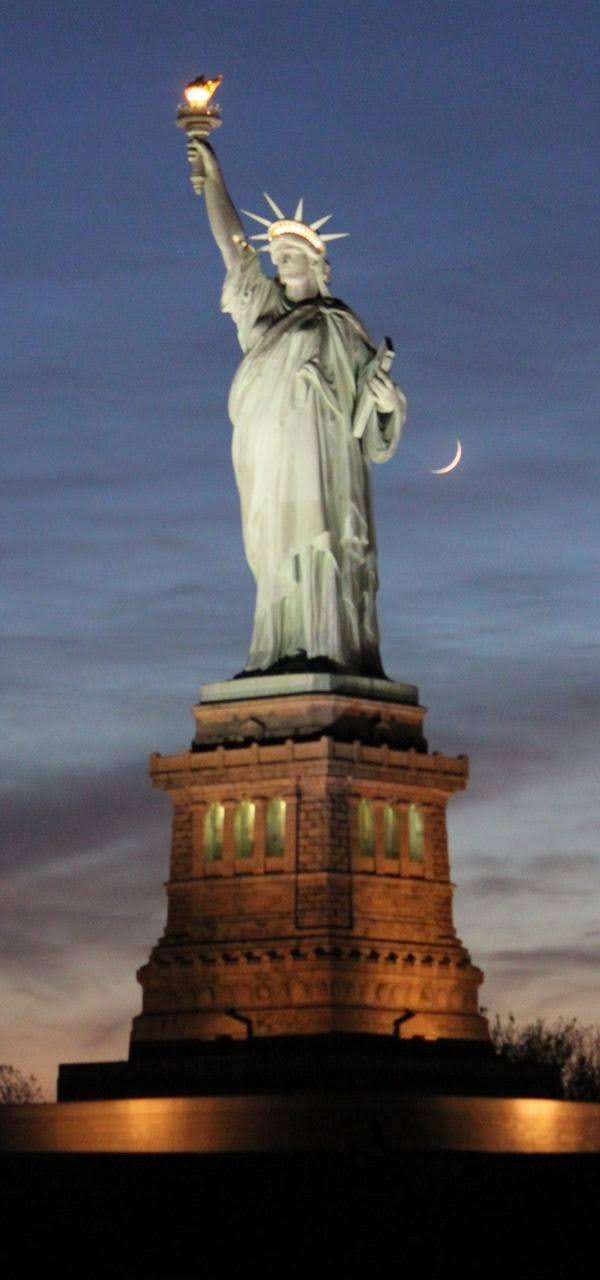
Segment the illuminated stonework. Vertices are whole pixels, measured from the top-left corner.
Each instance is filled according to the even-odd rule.
[[[401,1024],[403,1037],[487,1039],[487,1026],[477,1007],[481,975],[454,931],[444,808],[450,796],[467,785],[467,759],[428,754],[419,738],[423,708],[397,705],[383,709],[374,699],[308,695],[302,698],[264,698],[196,709],[201,749],[169,757],[151,757],[152,785],[168,792],[174,805],[167,929],[138,975],[143,991],[143,1013],[133,1021],[132,1054],[157,1043],[200,1041],[219,1037],[268,1036],[338,1032],[392,1035]],[[221,743],[209,742],[217,715],[229,716],[229,739],[221,726]],[[296,736],[278,739],[280,718],[297,716]],[[318,736],[310,737],[311,716],[320,727]]]

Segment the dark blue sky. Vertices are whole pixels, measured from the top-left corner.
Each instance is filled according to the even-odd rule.
[[[145,756],[185,748],[193,731],[188,709],[203,681],[227,677],[244,665],[254,594],[242,553],[225,398],[239,356],[233,326],[218,310],[222,268],[187,176],[184,141],[172,122],[183,84],[199,71],[224,73],[217,147],[236,202],[260,213],[264,188],[289,210],[303,193],[309,218],[333,211],[332,225],[352,236],[331,246],[334,290],[359,313],[376,339],[390,332],[397,348],[395,374],[410,402],[405,441],[392,464],[374,473],[381,573],[380,614],[386,670],[421,687],[432,749],[471,755],[471,791],[451,807],[452,854],[459,930],[488,975],[483,1000],[492,1009],[593,1018],[600,937],[594,905],[598,840],[597,786],[599,493],[597,68],[600,15],[596,3],[539,1],[279,3],[104,3],[89,12],[76,3],[36,1],[5,20],[3,78],[1,387],[7,592],[2,613],[6,725],[2,740],[8,837],[2,863],[3,931],[1,1057],[51,1080],[58,1059],[121,1056],[139,999],[133,975],[161,928],[169,827],[166,803],[147,789]],[[451,477],[429,474],[451,458],[459,435],[465,460]]]

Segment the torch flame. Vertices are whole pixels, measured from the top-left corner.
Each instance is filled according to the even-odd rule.
[[[185,98],[189,107],[194,110],[202,111],[206,109],[211,98],[222,81],[223,77],[220,75],[212,79],[208,79],[201,75],[185,87],[184,94]]]

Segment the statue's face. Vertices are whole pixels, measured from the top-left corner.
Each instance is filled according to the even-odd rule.
[[[313,257],[291,236],[283,236],[271,247],[271,258],[277,270],[278,276],[287,296],[294,301],[314,296],[317,291]]]

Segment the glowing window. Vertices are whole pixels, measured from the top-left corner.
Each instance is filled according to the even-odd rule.
[[[223,805],[217,802],[213,802],[208,807],[204,815],[203,834],[203,849],[205,861],[216,861],[223,858],[223,838],[224,810]]]
[[[394,808],[389,805],[385,805],[383,811],[384,855],[386,859],[398,860],[400,851],[399,845],[398,817]]]
[[[235,855],[237,859],[249,859],[253,856],[254,834],[255,804],[245,799],[237,807],[234,820],[234,833]]]
[[[374,808],[373,802],[364,798],[359,801],[358,818],[359,848],[361,856],[366,857],[374,857],[375,851],[375,831]]]
[[[409,806],[408,818],[409,820],[409,858],[414,861],[423,861],[424,855],[424,818],[422,808],[414,803]]]
[[[266,817],[266,857],[282,857],[284,854],[286,801],[280,798],[274,798],[269,801]]]

